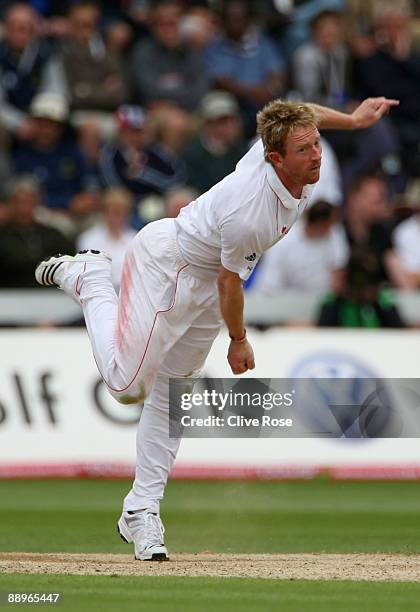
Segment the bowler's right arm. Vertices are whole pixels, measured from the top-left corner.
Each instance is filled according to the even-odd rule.
[[[228,352],[228,361],[234,374],[241,374],[245,372],[249,369],[254,369],[255,365],[254,356],[252,348],[246,337],[243,312],[244,304],[244,298],[241,278],[237,273],[232,272],[221,266],[218,278],[218,285],[221,313],[228,329],[231,340]]]

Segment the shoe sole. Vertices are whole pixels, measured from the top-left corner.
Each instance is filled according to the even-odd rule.
[[[120,518],[117,524],[117,532],[121,538],[125,543],[130,544],[134,542],[130,537],[123,523]],[[135,560],[146,561],[169,561],[169,557],[164,553],[154,553],[150,556],[141,558],[135,556]]]
[[[84,250],[77,253],[75,256],[69,255],[56,254],[45,259],[39,263],[35,270],[35,278],[39,285],[46,286],[59,286],[54,281],[54,274],[63,263],[68,262],[86,262],[98,260],[98,259],[102,261],[105,259],[111,261],[110,257],[109,257],[102,252],[97,250]]]

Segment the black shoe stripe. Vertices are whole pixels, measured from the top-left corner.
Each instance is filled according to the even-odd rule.
[[[54,275],[57,270],[62,264],[64,262],[60,262],[56,264],[53,263],[45,266],[42,272],[41,279],[41,284],[48,286],[55,285],[54,279]]]
[[[51,265],[50,265],[46,267],[45,270],[44,284],[46,285],[50,285],[50,283],[49,278],[52,267]]]
[[[55,285],[56,284],[54,281],[54,275],[58,268],[60,267],[61,263],[57,263],[53,268],[52,266],[49,277],[49,281],[51,285]]]
[[[50,268],[47,280],[48,284],[53,285],[57,285],[54,280],[54,276],[59,267],[61,266],[63,262],[60,262]]]
[[[59,268],[64,262],[59,262],[55,268],[54,273],[54,275]],[[57,282],[56,284],[54,280],[53,279],[53,283],[57,285]]]
[[[46,285],[45,278],[46,274],[49,269],[49,267],[47,266],[45,266],[43,272],[42,271],[41,283],[44,285]]]
[[[51,265],[47,267],[47,270],[45,278],[45,284],[49,285],[53,284],[51,282],[52,273],[54,269],[54,265]]]

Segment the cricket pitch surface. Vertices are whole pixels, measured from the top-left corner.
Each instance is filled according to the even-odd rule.
[[[0,552],[0,573],[89,575],[140,576],[228,577],[259,578],[290,580],[346,580],[369,581],[411,581],[420,582],[420,555],[390,554],[379,553],[371,554],[354,553],[348,554],[253,554],[173,553],[169,562],[155,562],[135,561],[133,556],[125,554],[88,554]]]

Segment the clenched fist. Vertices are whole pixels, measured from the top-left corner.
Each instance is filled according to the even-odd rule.
[[[229,347],[227,358],[233,374],[242,374],[248,370],[255,368],[255,363],[253,349],[246,338],[242,341],[238,341],[232,340]]]

